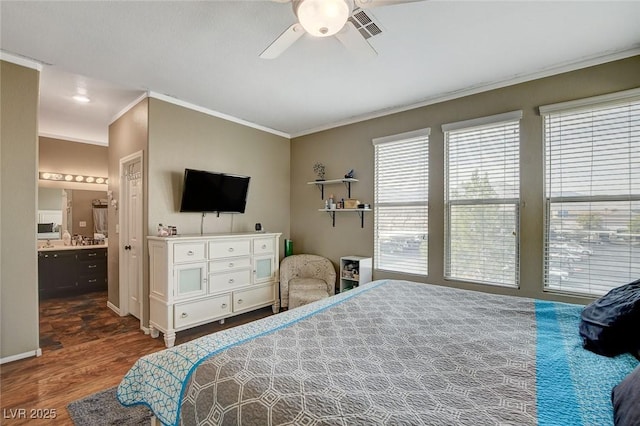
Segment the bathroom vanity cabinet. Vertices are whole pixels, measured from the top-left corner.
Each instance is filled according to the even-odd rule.
[[[40,298],[48,298],[75,295],[107,289],[107,246],[83,246],[63,249],[39,249],[38,254],[38,272],[39,294]]]

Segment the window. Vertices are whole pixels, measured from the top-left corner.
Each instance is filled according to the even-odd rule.
[[[545,287],[552,290],[593,295],[602,295],[612,288],[640,278],[640,89],[541,107],[540,111],[544,118],[546,201],[545,230]]]
[[[428,144],[429,128],[397,135],[374,139],[375,158],[374,245],[374,268],[411,274],[427,275],[428,243]]]
[[[521,110],[493,116],[443,125],[445,139],[445,278],[497,285],[517,286],[519,275],[518,248],[519,198],[519,121],[522,116]]]

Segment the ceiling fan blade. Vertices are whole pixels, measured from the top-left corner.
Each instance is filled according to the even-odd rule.
[[[273,59],[277,57],[297,41],[305,32],[303,28],[299,23],[295,23],[286,30],[273,42],[259,55],[260,58],[267,59]]]
[[[424,1],[426,0],[355,0],[355,5],[360,8],[365,9],[377,7],[386,6],[417,2]]]
[[[335,37],[349,50],[365,57],[372,57],[377,56],[377,52],[373,48],[362,35],[361,35],[352,22],[348,21],[342,30],[335,34]]]

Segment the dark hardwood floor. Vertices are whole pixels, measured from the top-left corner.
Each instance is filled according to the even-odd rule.
[[[153,339],[140,330],[138,320],[131,316],[121,317],[107,308],[107,292],[97,292],[75,297],[45,300],[40,302],[40,344],[42,356],[12,362],[0,366],[0,425],[72,424],[66,408],[69,403],[88,395],[117,385],[136,360],[141,356],[164,349],[163,338]],[[220,330],[249,322],[272,314],[271,306],[259,310],[227,319],[223,325],[216,322],[177,333],[176,345]],[[36,414],[51,413],[55,410],[55,419],[30,419],[31,409]],[[24,408],[27,418],[15,418],[20,416],[20,410]]]

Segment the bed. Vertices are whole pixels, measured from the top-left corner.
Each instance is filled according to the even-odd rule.
[[[607,359],[582,349],[577,330],[582,306],[476,292],[405,281],[378,280],[345,293],[142,357],[136,362],[117,388],[118,400],[125,405],[147,404],[162,424],[322,425],[393,424],[420,425],[470,425],[507,424],[530,425],[612,425],[611,389],[636,367],[638,361],[629,354]]]

